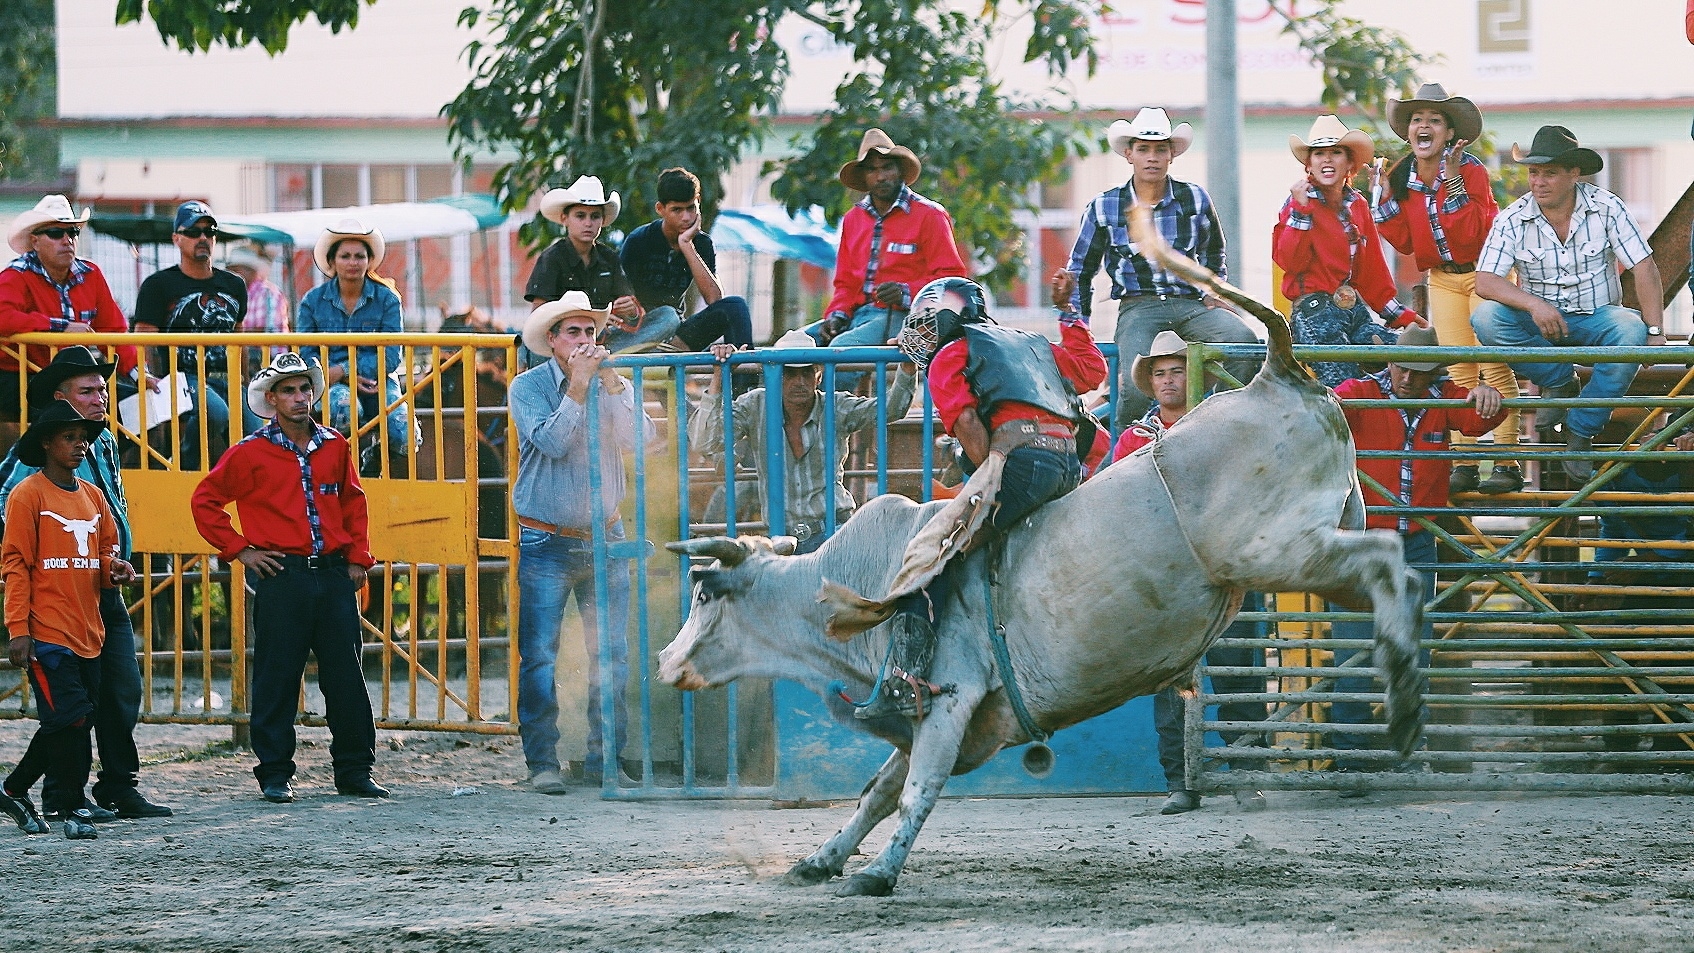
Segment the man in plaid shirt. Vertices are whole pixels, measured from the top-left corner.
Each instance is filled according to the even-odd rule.
[[[1112,283],[1112,296],[1120,305],[1114,337],[1119,349],[1119,391],[1116,418],[1120,429],[1143,417],[1151,403],[1134,385],[1129,373],[1135,357],[1146,354],[1157,333],[1171,329],[1188,342],[1257,343],[1257,337],[1224,303],[1161,269],[1141,255],[1129,237],[1127,210],[1137,202],[1151,207],[1154,222],[1168,243],[1177,251],[1226,278],[1225,243],[1211,200],[1201,187],[1169,177],[1169,163],[1188,149],[1194,136],[1188,123],[1173,128],[1163,108],[1144,108],[1132,121],[1116,120],[1107,131],[1111,148],[1131,164],[1132,178],[1122,186],[1105,191],[1086,206],[1067,270],[1077,278],[1068,311],[1061,311],[1061,318],[1086,322],[1091,313],[1092,278],[1103,265]],[[1230,363],[1230,373],[1244,382],[1254,371],[1253,361]]]
[[[1578,179],[1599,172],[1604,162],[1595,151],[1580,147],[1575,136],[1563,126],[1544,126],[1537,132],[1527,155],[1514,142],[1513,161],[1529,166],[1531,191],[1501,212],[1493,224],[1477,264],[1476,293],[1486,300],[1472,312],[1472,323],[1482,345],[1518,347],[1663,345],[1663,285],[1649,248],[1623,202],[1610,192]],[[1611,416],[1608,407],[1582,407],[1537,413],[1539,429],[1550,430],[1562,417],[1566,449],[1584,453]],[[1515,363],[1516,374],[1535,383],[1548,398],[1578,397],[1579,387],[1571,362]],[[1625,395],[1639,367],[1636,363],[1598,363],[1580,397],[1607,398]],[[1622,289],[1617,266],[1620,262],[1634,277],[1640,312],[1620,307]],[[1572,480],[1587,481],[1595,471],[1590,459],[1565,460],[1565,471]],[[1520,282],[1513,284],[1506,276],[1515,268]]]

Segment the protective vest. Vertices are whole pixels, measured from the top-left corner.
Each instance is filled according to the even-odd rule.
[[[997,404],[1007,401],[1015,401],[1036,407],[1074,423],[1079,419],[1078,402],[1074,390],[1059,370],[1048,339],[1033,333],[997,325],[972,323],[961,327],[962,336],[966,339],[969,355],[965,375],[977,400],[979,414],[987,421]]]

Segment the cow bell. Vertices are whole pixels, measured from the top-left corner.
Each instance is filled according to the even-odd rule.
[[[1022,755],[1022,767],[1032,777],[1038,779],[1045,779],[1051,775],[1054,767],[1055,757],[1053,750],[1043,742],[1037,741],[1029,744]]]

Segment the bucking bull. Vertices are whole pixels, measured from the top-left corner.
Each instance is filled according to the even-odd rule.
[[[1416,649],[1421,619],[1419,579],[1405,564],[1394,533],[1362,530],[1364,515],[1350,433],[1336,398],[1294,361],[1286,319],[1169,249],[1141,217],[1135,232],[1140,247],[1167,268],[1252,312],[1269,329],[1268,361],[1248,386],[1208,398],[1158,440],[1039,510],[1006,538],[994,588],[984,584],[986,548],[971,553],[952,605],[938,607],[937,647],[930,678],[949,687],[920,719],[855,720],[842,694],[866,698],[884,666],[889,638],[885,624],[840,643],[825,634],[838,610],[818,598],[826,584],[861,593],[886,592],[900,566],[895,557],[941,507],[886,494],[871,501],[814,554],[794,556],[790,539],[716,537],[670,544],[675,551],[716,558],[716,564],[695,570],[691,616],[660,657],[660,678],[689,691],[752,676],[794,679],[820,693],[838,718],[891,742],[896,749],[867,786],[849,823],[786,874],[788,883],[810,886],[842,875],[845,862],[874,827],[898,809],[899,826],[879,856],[840,885],[839,895],[889,895],[949,775],[969,773],[1006,747],[1024,744],[1183,679],[1237,612],[1245,591],[1307,591],[1374,612],[1376,664],[1387,685],[1388,739],[1405,754],[1414,746],[1424,720]],[[1004,630],[1011,672],[997,665],[988,635],[990,618]],[[1007,681],[1012,680],[1038,732],[1023,729]]]

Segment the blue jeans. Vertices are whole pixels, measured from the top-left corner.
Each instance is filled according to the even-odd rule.
[[[1140,419],[1151,405],[1151,400],[1135,386],[1131,373],[1135,357],[1149,352],[1153,340],[1161,331],[1172,330],[1186,341],[1213,343],[1258,343],[1258,339],[1236,315],[1227,309],[1208,307],[1197,298],[1142,296],[1126,297],[1120,300],[1114,339],[1118,347],[1118,370],[1119,390],[1116,419],[1119,431]],[[1228,361],[1227,370],[1244,384],[1256,373],[1258,361]]]
[[[907,312],[897,307],[890,308],[872,304],[859,307],[852,314],[849,328],[834,337],[828,344],[833,347],[883,346],[898,336],[903,328]],[[865,375],[858,372],[836,374],[836,391],[852,391]],[[823,344],[821,327],[824,322],[818,321],[802,329]]]
[[[387,415],[386,428],[391,452],[408,453],[420,443],[420,434],[410,425],[407,405],[399,404]],[[345,433],[350,432],[352,424],[351,405],[352,390],[346,382],[328,386],[329,426]],[[360,392],[360,427],[364,426],[381,408],[398,400],[400,395],[400,383],[385,377],[381,402],[375,394]]]
[[[602,771],[602,689],[599,632],[607,633],[615,714],[614,753],[621,752],[627,739],[625,699],[628,676],[627,618],[630,593],[629,559],[608,559],[607,572],[608,609],[604,627],[598,625],[592,544],[588,541],[525,528],[520,530],[519,595],[519,648],[520,658],[517,714],[526,763],[530,772],[558,769],[559,715],[556,680],[559,635],[567,600],[574,593],[582,620],[587,660],[588,692],[588,734],[585,773]],[[608,531],[608,541],[623,540],[621,524]]]
[[[182,454],[180,465],[182,469],[198,469],[201,465],[199,438],[199,420],[201,413],[205,415],[209,442],[214,449],[208,466],[214,463],[228,445],[230,381],[227,375],[222,373],[207,373],[204,406],[183,415],[180,422]],[[243,392],[240,402],[242,410],[243,434],[251,434],[266,422],[250,410]],[[199,392],[191,377],[191,390],[198,402]],[[149,394],[150,399],[158,400],[162,395]],[[168,427],[168,422],[160,427]]]
[[[634,331],[609,328],[601,336],[601,343],[614,353],[644,350],[679,336],[689,350],[700,351],[721,338],[727,343],[738,345],[753,344],[750,310],[744,299],[736,296],[725,296],[684,321],[673,306],[660,306],[649,310],[643,315],[639,326]]]
[[[1567,334],[1556,343],[1545,338],[1528,313],[1493,301],[1485,301],[1472,312],[1471,321],[1480,343],[1485,346],[1526,347],[1577,346],[1640,346],[1646,343],[1646,329],[1639,312],[1616,306],[1603,306],[1591,314],[1560,312],[1567,325]],[[1579,394],[1585,398],[1607,398],[1624,396],[1640,366],[1633,363],[1596,363],[1589,381]],[[1513,363],[1515,373],[1545,389],[1569,383],[1575,374],[1571,363]],[[1565,415],[1565,426],[1581,436],[1596,436],[1609,420],[1611,409],[1602,408],[1570,408]]]
[[[1165,687],[1154,695],[1153,710],[1159,760],[1169,791],[1186,790],[1184,768],[1184,703],[1176,687]],[[1214,647],[1206,653],[1206,664],[1218,666],[1247,666],[1263,664],[1263,651],[1248,647]],[[1208,675],[1212,693],[1221,694],[1265,692],[1265,676]],[[1262,702],[1223,702],[1218,705],[1218,720],[1243,721],[1263,721],[1267,715],[1267,705]],[[1221,638],[1257,638],[1262,636],[1263,623],[1238,621],[1230,623]],[[1241,611],[1263,611],[1263,597],[1258,593],[1248,592],[1243,599]],[[1227,744],[1239,738],[1243,733],[1231,732],[1222,739]],[[1258,769],[1262,766],[1255,762],[1241,765],[1247,769]]]
[[[1437,559],[1437,547],[1434,535],[1426,529],[1418,532],[1402,535],[1403,553],[1407,564],[1434,564]],[[1337,724],[1367,724],[1372,722],[1372,703],[1359,701],[1338,701],[1331,704],[1330,722]],[[1355,750],[1380,748],[1379,736],[1333,732],[1329,737],[1329,748]],[[1339,639],[1371,639],[1374,635],[1374,623],[1368,621],[1339,621],[1332,624],[1332,637]],[[1353,693],[1380,691],[1374,676],[1351,676],[1337,679],[1334,691]],[[1436,579],[1434,570],[1420,569],[1419,573],[1423,580],[1423,601],[1426,607],[1434,595]],[[1333,653],[1333,665],[1341,666],[1360,652],[1368,652],[1372,649],[1336,648]],[[1420,639],[1427,640],[1433,638],[1433,624],[1426,619],[1420,633]],[[1427,666],[1430,652],[1420,649],[1421,664]],[[1330,608],[1338,610],[1344,608],[1331,604]],[[1342,765],[1346,767],[1356,767],[1360,765]]]
[[[1320,292],[1302,296],[1293,304],[1291,320],[1292,341],[1296,344],[1341,346],[1348,345],[1392,345],[1398,341],[1398,333],[1373,320],[1372,311],[1361,301],[1350,309],[1343,309],[1335,305],[1330,294]],[[1341,361],[1318,361],[1308,364],[1314,376],[1327,387],[1334,388],[1344,381],[1361,375],[1359,362]]]

